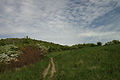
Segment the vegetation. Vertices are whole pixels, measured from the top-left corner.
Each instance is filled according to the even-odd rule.
[[[115,40],[105,43],[105,45],[113,45],[120,44],[120,41],[118,40]]]
[[[41,61],[34,64],[35,65],[25,66],[21,68],[16,68],[14,72],[13,70],[2,73],[0,73],[0,80],[42,80],[42,73],[47,66],[49,62],[49,58],[45,57],[47,58],[42,59]]]
[[[40,48],[33,46],[28,46],[24,47],[20,50],[24,53],[20,55],[17,59],[17,61],[11,60],[13,61],[10,61],[9,65],[8,63],[8,68],[13,69],[14,68],[18,68],[24,66],[29,65],[36,62],[40,61],[44,56],[46,53],[43,49],[43,52]]]
[[[17,48],[19,47],[12,45],[3,45],[5,46],[1,46],[0,49],[0,62],[7,63],[8,63],[12,60],[17,61],[17,57],[21,54],[23,53]]]
[[[97,46],[102,46],[102,43],[101,42],[97,42]]]
[[[11,38],[3,39],[0,40],[0,46],[7,45],[11,44],[17,46],[19,48],[21,48],[28,45],[35,46],[37,46],[41,48],[46,48],[48,52],[59,51],[66,50],[70,48],[69,46],[65,46],[57,44],[51,43],[53,42],[48,42],[39,40],[35,40],[28,37],[24,38],[20,38],[22,39],[15,38]]]
[[[24,38],[19,39],[17,38],[13,38],[1,39],[0,42],[0,80],[43,80],[42,77],[42,73],[47,66],[50,61],[49,60],[50,57],[54,58],[55,61],[56,73],[52,80],[119,80],[120,78],[119,76],[120,72],[120,67],[119,69],[120,63],[120,59],[119,61],[120,53],[120,42],[119,40],[115,40],[108,42],[103,45],[102,44],[101,42],[97,42],[96,44],[92,43],[77,44],[72,46],[65,46],[48,42],[37,40],[32,39],[27,36]],[[48,80],[49,78],[48,76],[45,80]],[[47,73],[50,74],[50,73],[51,72]]]
[[[57,72],[56,74],[52,80],[120,80],[120,75],[119,77],[120,71],[120,53],[120,45],[113,45],[109,46],[95,47],[94,48],[90,47],[74,50],[65,51],[57,53],[56,52],[54,53],[48,54],[49,57],[54,57],[56,65]]]

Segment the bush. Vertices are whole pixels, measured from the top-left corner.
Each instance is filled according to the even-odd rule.
[[[19,48],[13,45],[6,45],[1,47],[0,48],[0,62],[8,63],[12,60],[18,61],[17,60],[17,58],[22,52],[18,49]]]
[[[113,40],[112,43],[115,44],[120,44],[120,41],[118,40]]]
[[[118,40],[115,40],[105,43],[105,45],[109,45],[120,44],[120,41]]]
[[[101,42],[97,42],[97,46],[102,46],[102,43]]]
[[[0,46],[3,46],[7,44],[2,40],[0,40]]]
[[[46,47],[40,44],[37,44],[37,47],[41,49],[41,51],[48,51],[49,48]]]
[[[10,61],[9,68],[22,67],[22,66],[31,64],[39,61],[44,57],[46,53],[44,52],[47,52],[43,50],[42,52],[42,49],[39,48],[35,46],[26,46],[22,48],[21,47],[21,51],[24,53],[22,54],[18,57],[18,61]]]

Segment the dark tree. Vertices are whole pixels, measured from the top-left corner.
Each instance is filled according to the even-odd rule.
[[[102,46],[102,43],[101,42],[97,42],[97,46]]]
[[[5,41],[1,40],[0,41],[0,46],[4,46],[6,44]]]
[[[113,40],[112,43],[115,44],[119,44],[120,42],[119,40]]]

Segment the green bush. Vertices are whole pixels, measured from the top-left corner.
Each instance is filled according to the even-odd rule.
[[[113,45],[120,44],[120,41],[118,40],[115,40],[105,43],[105,45]]]
[[[47,52],[43,50],[44,51],[40,51],[43,49],[41,49],[35,46],[26,46],[22,48],[21,47],[21,51],[24,53],[20,55],[17,59],[17,61],[10,61],[9,67],[11,68],[22,67],[26,65],[29,65],[39,61],[43,58],[46,53]]]
[[[101,42],[97,42],[97,46],[102,46],[102,43]]]
[[[7,44],[2,40],[0,40],[0,46],[3,46]]]
[[[13,60],[17,61],[17,57],[22,53],[17,46],[13,45],[4,45],[6,46],[1,46],[0,49],[0,62],[8,63],[12,60]]]

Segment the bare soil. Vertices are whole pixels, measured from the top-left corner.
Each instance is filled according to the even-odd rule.
[[[46,68],[43,73],[43,77],[44,79],[47,75],[51,65],[49,64],[51,63],[49,63],[47,68]]]
[[[49,63],[47,68],[46,68],[43,73],[43,77],[44,79],[47,75],[49,70],[50,70],[51,65],[52,63],[52,65],[50,77],[51,79],[53,77],[55,72],[56,72],[55,67],[54,61],[53,58],[50,58],[51,62],[50,60],[51,63],[50,65],[50,63]]]

